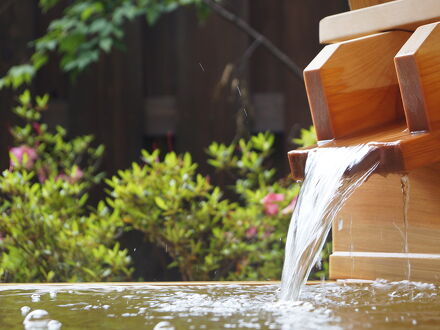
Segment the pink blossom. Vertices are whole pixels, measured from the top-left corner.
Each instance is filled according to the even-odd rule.
[[[78,167],[75,167],[74,171],[72,173],[70,179],[71,177],[71,182],[75,183],[76,182],[80,180],[84,175],[83,171]]]
[[[280,202],[284,200],[284,194],[268,193],[262,200],[261,202],[263,203],[265,213],[268,215],[277,215],[279,211],[279,207],[277,203],[278,202]]]
[[[254,226],[252,226],[248,228],[245,234],[246,234],[246,238],[250,239],[254,238],[257,234],[257,228]]]
[[[262,199],[263,204],[270,203],[278,202],[283,201],[285,197],[284,194],[279,193],[281,194],[272,193],[273,192],[269,193]]]
[[[289,205],[282,210],[282,214],[285,215],[292,213],[296,205],[298,197],[297,196],[293,198]]]
[[[25,145],[23,145],[18,147],[14,147],[9,150],[10,154],[10,169],[21,166],[26,167],[24,168],[29,169],[33,167],[35,161],[38,157],[36,150],[32,148]],[[26,163],[23,163],[25,160],[26,157]]]
[[[267,203],[268,204],[264,204],[264,210],[267,216],[268,215],[277,215],[279,211],[279,208],[277,204]]]

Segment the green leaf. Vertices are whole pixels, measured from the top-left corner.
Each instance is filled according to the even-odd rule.
[[[168,208],[165,202],[161,197],[157,196],[155,198],[155,202],[158,207],[164,210],[167,210]]]

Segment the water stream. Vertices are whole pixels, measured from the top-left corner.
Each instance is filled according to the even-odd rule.
[[[404,215],[403,213],[404,227],[404,238],[403,236],[404,244],[404,253],[406,254],[407,268],[407,280],[409,281],[411,277],[411,265],[409,256],[408,233],[408,214],[409,200],[410,186],[409,179],[408,175],[402,175],[401,180],[401,186],[403,198],[403,209]]]
[[[318,258],[334,219],[345,202],[358,186],[365,182],[379,164],[378,162],[370,162],[368,168],[360,167],[354,171],[350,171],[368,157],[375,148],[366,144],[354,147],[324,148],[309,152],[305,170],[305,178],[290,225],[287,240],[280,296],[281,300],[297,300],[302,287],[306,281],[310,272]],[[346,172],[353,172],[349,176]]]

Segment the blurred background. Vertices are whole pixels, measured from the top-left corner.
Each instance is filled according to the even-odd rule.
[[[202,171],[209,171],[205,163],[205,148],[213,141],[229,143],[236,137],[261,131],[270,131],[276,134],[276,149],[274,165],[284,173],[288,171],[285,153],[293,147],[291,139],[298,136],[300,128],[308,127],[311,123],[303,82],[261,45],[233,24],[213,13],[200,20],[194,8],[186,7],[162,16],[154,25],[150,25],[141,17],[125,25],[124,49],[114,49],[75,77],[62,72],[59,67],[59,59],[55,56],[38,73],[30,89],[36,94],[50,93],[51,101],[44,122],[65,126],[71,135],[93,134],[106,148],[103,170],[111,174],[138,159],[140,148],[157,148],[182,152],[189,151],[200,165]],[[321,48],[318,39],[318,22],[325,16],[348,10],[347,0],[232,0],[221,3],[226,9],[241,18],[276,45],[295,63],[303,69]],[[63,13],[63,4],[58,5],[43,15],[36,1],[25,0],[2,0],[0,7],[0,75],[4,75],[11,66],[25,62],[32,53],[28,43],[44,34],[49,23]],[[1,142],[0,159],[1,169],[8,166],[8,149],[12,143],[7,129],[14,125],[14,117],[10,110],[16,100],[12,91],[2,90],[0,94],[1,124],[0,134]]]

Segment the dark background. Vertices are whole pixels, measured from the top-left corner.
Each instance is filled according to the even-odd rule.
[[[219,84],[227,63],[238,63],[253,40],[234,26],[213,14],[204,22],[199,22],[193,9],[186,8],[163,17],[154,27],[150,27],[141,19],[126,26],[126,51],[115,50],[90,67],[74,81],[60,70],[56,58],[40,72],[31,89],[37,94],[50,93],[52,102],[44,120],[51,124],[60,124],[66,127],[71,135],[94,134],[98,142],[104,144],[107,150],[103,167],[108,174],[127,167],[132,161],[138,160],[141,148],[173,149],[179,152],[189,151],[200,164],[202,171],[207,171],[204,149],[212,141],[230,142],[237,134],[237,119],[254,132],[271,130],[277,137],[275,164],[283,173],[287,173],[286,151],[293,147],[290,140],[297,136],[301,127],[308,127],[311,122],[303,83],[262,47],[258,48],[242,68],[239,84],[241,91],[248,96],[239,97],[237,88],[231,88],[230,81],[220,89]],[[233,0],[225,2],[225,6],[241,17],[275,44],[303,69],[321,48],[318,42],[318,22],[325,16],[348,10],[346,0]],[[0,5],[0,75],[4,74],[10,66],[26,62],[30,53],[28,42],[43,34],[49,21],[60,14],[61,8],[42,16],[35,0],[15,0],[11,6]],[[11,91],[1,91],[0,96],[0,164],[2,169],[8,167],[8,149],[11,143],[8,128],[15,123],[10,110],[16,100]]]

